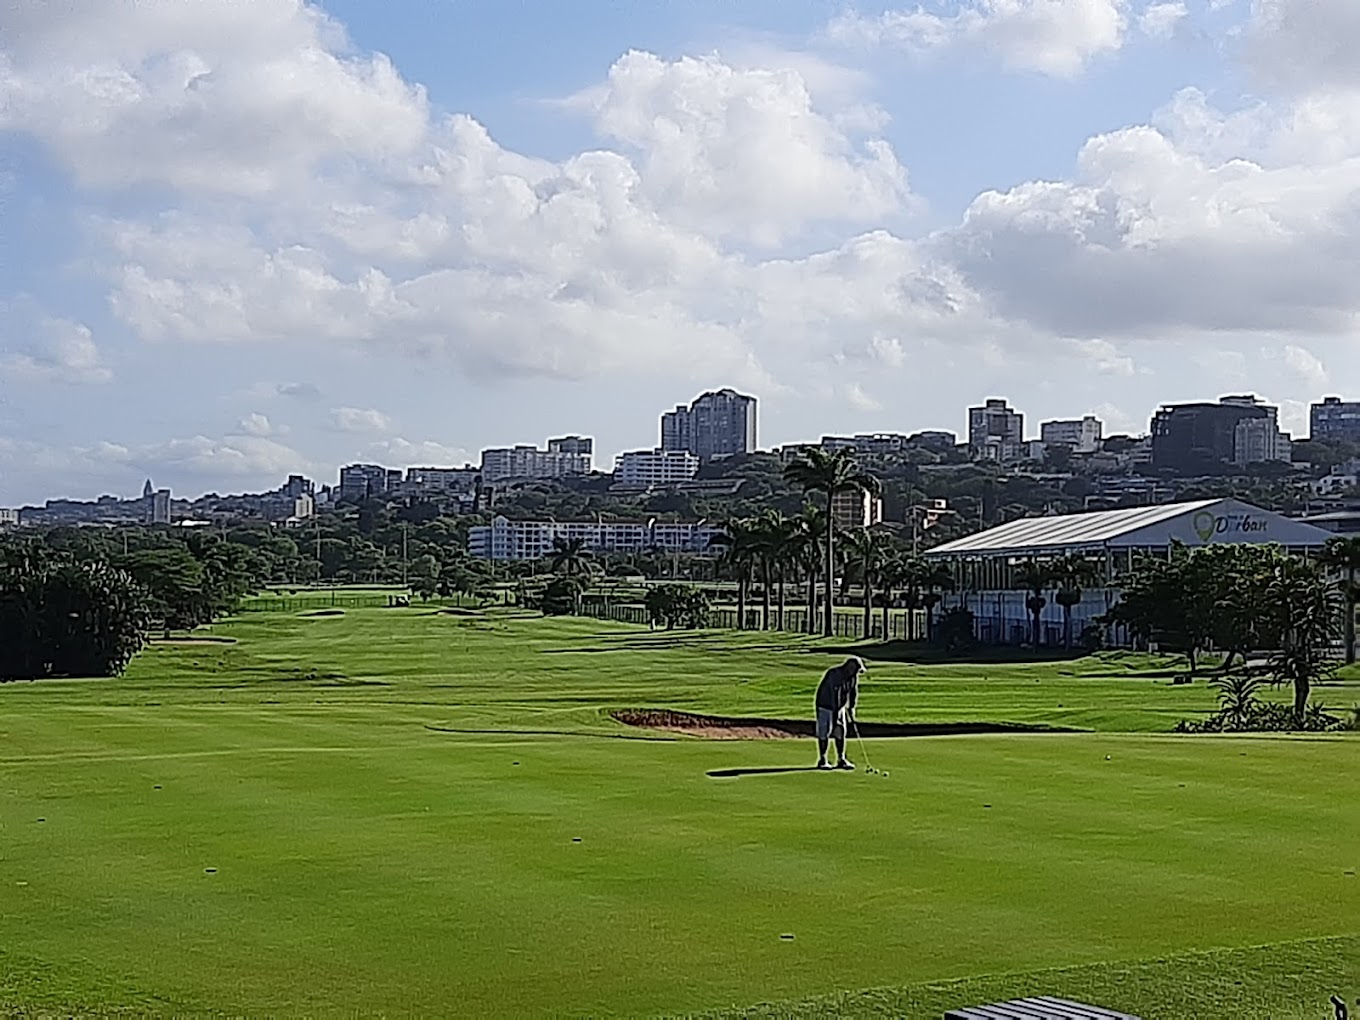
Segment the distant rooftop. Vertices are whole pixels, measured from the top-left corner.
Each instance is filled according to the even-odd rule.
[[[1238,541],[1273,542],[1293,546],[1314,547],[1323,545],[1330,535],[1318,527],[1231,499],[1205,500],[1021,519],[930,549],[927,556],[1008,555],[1052,555],[1114,547],[1164,547],[1175,539],[1190,544],[1204,544],[1210,541]]]

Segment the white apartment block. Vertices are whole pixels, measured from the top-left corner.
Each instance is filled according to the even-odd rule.
[[[1276,409],[1271,407],[1267,417],[1247,418],[1240,421],[1234,431],[1234,463],[1241,465],[1273,461],[1292,462],[1292,437],[1278,429]]]
[[[513,478],[538,479],[590,474],[592,468],[592,457],[590,453],[570,452],[560,449],[541,450],[529,445],[519,445],[509,448],[493,448],[482,451],[480,472],[484,481],[489,483]]]
[[[666,553],[704,554],[712,552],[712,540],[723,532],[718,526],[701,522],[612,522],[590,521],[564,522],[512,520],[498,515],[491,524],[470,528],[468,543],[470,556],[493,560],[536,560],[552,555],[555,540],[581,540],[586,548],[595,553],[645,553],[653,549]]]
[[[17,509],[10,509],[0,508],[0,528],[9,527],[17,527],[20,522],[20,511]]]
[[[1047,445],[1061,445],[1071,447],[1074,452],[1084,454],[1097,452],[1103,437],[1103,424],[1098,418],[1088,415],[1080,419],[1066,420],[1056,420],[1040,423],[1040,440]]]
[[[838,492],[832,502],[831,507],[834,523],[839,528],[847,530],[868,527],[881,523],[883,519],[883,503],[881,497],[858,489]]]
[[[698,474],[700,458],[686,450],[669,450],[657,449],[648,451],[634,451],[621,454],[616,461],[615,478],[618,483],[638,486],[671,485],[692,479]]]

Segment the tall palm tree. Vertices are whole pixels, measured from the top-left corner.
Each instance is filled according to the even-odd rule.
[[[747,621],[746,607],[752,568],[757,559],[759,544],[759,531],[754,518],[730,520],[725,526],[723,533],[714,536],[711,543],[723,548],[721,561],[736,578],[738,586],[738,629],[746,629]]]
[[[1266,606],[1274,633],[1272,642],[1278,649],[1270,657],[1271,670],[1277,683],[1293,684],[1295,720],[1301,722],[1306,708],[1312,684],[1326,675],[1333,668],[1329,660],[1331,643],[1339,636],[1337,622],[1342,598],[1337,585],[1312,561],[1290,556],[1279,556],[1266,585]]]
[[[555,537],[549,559],[552,572],[572,581],[573,611],[575,616],[581,614],[582,596],[587,585],[587,579],[597,568],[593,552],[585,547],[585,541],[579,538],[565,539]]]
[[[877,478],[861,469],[852,450],[847,449],[825,450],[819,447],[807,447],[797,459],[787,465],[784,470],[786,480],[808,492],[825,494],[827,515],[825,526],[823,555],[825,559],[823,636],[831,636],[833,632],[835,553],[834,522],[834,500],[838,494],[850,492],[877,492],[880,486]]]
[[[796,565],[798,523],[776,510],[768,510],[758,518],[759,548],[767,592],[773,580],[777,599],[774,629],[783,630],[785,619],[786,580],[788,567]],[[770,626],[767,596],[765,627]]]
[[[891,554],[891,546],[887,534],[870,528],[862,528],[848,534],[846,545],[848,555],[847,576],[852,571],[858,575],[863,587],[864,599],[863,637],[867,641],[871,637],[874,588],[880,582],[883,569]],[[883,640],[887,639],[886,628]]]
[[[551,572],[565,576],[577,576],[588,573],[593,563],[593,553],[586,546],[584,540],[579,538],[565,539],[556,536],[553,541],[553,548],[549,556]]]
[[[926,613],[926,630],[925,637],[927,641],[933,640],[934,610],[942,600],[942,592],[953,588],[953,577],[942,564],[919,557],[908,557],[902,561],[900,580],[905,589],[905,600],[909,609],[924,609]]]
[[[1328,540],[1319,561],[1327,567],[1344,570],[1346,579],[1343,591],[1345,606],[1344,624],[1345,660],[1348,665],[1356,662],[1355,642],[1356,638],[1355,617],[1357,596],[1356,585],[1356,571],[1360,566],[1360,538],[1339,537]]]
[[[826,524],[826,510],[811,504],[805,504],[801,513],[793,519],[794,534],[790,542],[790,562],[806,582],[806,616],[803,629],[809,633],[815,633],[816,605],[816,583],[821,564],[821,550]]]
[[[1032,645],[1036,650],[1040,647],[1041,629],[1041,615],[1047,601],[1043,593],[1047,588],[1052,574],[1048,565],[1032,558],[1016,570],[1015,579],[1029,594],[1025,604],[1032,618]]]
[[[890,639],[891,606],[894,588],[904,580],[906,561],[894,550],[888,550],[879,568],[879,580],[882,623],[882,629],[885,641]]]
[[[1073,608],[1082,602],[1083,586],[1091,584],[1098,580],[1099,572],[1092,561],[1081,555],[1071,554],[1054,561],[1049,567],[1050,581],[1056,585],[1054,597],[1063,612],[1063,643],[1065,649],[1071,649],[1071,618]]]

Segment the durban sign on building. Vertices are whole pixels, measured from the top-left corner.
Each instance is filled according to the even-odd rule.
[[[1113,538],[1109,544],[1114,547],[1158,547],[1176,542],[1189,546],[1220,544],[1275,544],[1294,547],[1319,547],[1332,535],[1319,528],[1233,499],[1224,499],[1188,508],[1185,513]]]

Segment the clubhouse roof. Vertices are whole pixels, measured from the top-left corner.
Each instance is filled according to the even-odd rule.
[[[1274,544],[1302,550],[1321,548],[1334,534],[1318,527],[1230,498],[1225,498],[1016,520],[930,549],[924,554],[930,558],[955,559],[1025,558],[1067,555],[1071,553],[1169,549],[1176,542],[1191,548],[1216,544]]]

